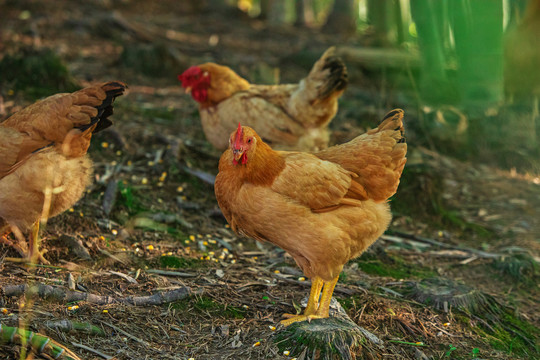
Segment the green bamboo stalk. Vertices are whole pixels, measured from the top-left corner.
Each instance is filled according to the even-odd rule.
[[[458,73],[459,87],[463,105],[467,107],[476,107],[485,108],[499,103],[503,98],[503,49],[502,45],[503,27],[503,0],[455,0],[450,2],[453,12],[453,25],[456,53],[458,60]]]
[[[46,354],[54,359],[69,360],[81,360],[79,357],[68,349],[51,339],[43,335],[28,330],[15,327],[10,327],[0,323],[0,343],[5,344],[17,343],[22,346],[30,346],[30,349],[37,354]]]
[[[411,12],[413,20],[415,23],[422,63],[420,86],[420,94],[422,99],[430,103],[444,103],[446,104],[455,102],[457,97],[454,89],[448,78],[446,70],[448,66],[447,53],[445,46],[447,42],[447,32],[445,29],[446,17],[445,6],[446,2],[441,0],[411,0]]]

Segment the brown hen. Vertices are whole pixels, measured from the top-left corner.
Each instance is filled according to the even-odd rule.
[[[330,300],[343,265],[363,252],[385,231],[391,220],[390,208],[387,201],[396,191],[406,160],[407,145],[403,136],[403,111],[398,109],[387,114],[379,126],[347,143],[313,153],[274,151],[249,127],[240,127],[230,135],[230,148],[224,152],[219,163],[219,171],[215,183],[215,192],[220,208],[234,231],[256,239],[273,243],[289,253],[307,277],[311,278],[312,286],[308,304],[304,314],[282,321],[284,325],[308,319],[328,317]]]
[[[113,103],[115,98],[123,94],[126,86],[119,82],[109,82],[83,89],[73,93],[57,94],[37,102],[16,113],[0,124],[0,212],[0,241],[12,246],[24,257],[33,262],[37,261],[47,262],[38,248],[38,235],[40,221],[57,215],[70,208],[81,196],[91,180],[92,170],[92,163],[87,154],[92,134],[108,127],[113,123],[108,118],[113,112]],[[32,237],[29,248],[21,234],[32,227]],[[9,232],[13,232],[16,239],[12,241],[8,238]]]
[[[335,49],[332,47],[326,51],[314,65],[308,76],[296,84],[264,85],[251,84],[226,66],[208,63],[190,67],[179,78],[187,92],[198,102],[202,126],[207,139],[216,149],[227,149],[227,135],[236,128],[239,121],[256,129],[262,139],[277,148],[284,150],[297,150],[306,151],[323,149],[327,147],[329,139],[328,125],[337,112],[338,100],[348,83],[347,70],[340,58],[335,55]]]

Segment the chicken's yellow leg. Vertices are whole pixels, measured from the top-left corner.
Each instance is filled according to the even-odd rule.
[[[313,280],[308,305],[304,314],[294,316],[281,322],[285,327],[295,322],[310,320],[318,318],[325,318],[329,316],[329,307],[331,298],[336,284],[339,277],[338,277],[328,282],[324,282],[320,277],[315,277]],[[322,286],[322,296],[320,302],[317,306],[320,291]],[[317,310],[313,313],[311,312],[315,306]],[[311,302],[312,307],[309,306]],[[309,308],[310,312],[307,312]],[[316,297],[314,296],[316,292]]]
[[[303,315],[311,315],[315,314],[315,313],[318,308],[318,304],[319,298],[323,284],[323,280],[320,277],[316,276],[312,280],[310,294],[308,299],[308,303],[304,312]],[[283,314],[282,316],[286,318],[292,318],[298,316],[294,314]]]
[[[329,315],[329,308],[333,292],[339,277],[338,275],[337,277],[330,281],[324,283],[324,286],[319,306],[316,312],[316,315],[321,318],[327,318]]]
[[[28,255],[28,259],[30,263],[34,263],[38,262],[46,264],[50,263],[43,257],[43,254],[39,250],[39,231],[40,225],[39,220],[32,225],[31,234],[31,238]]]
[[[322,287],[323,287],[323,281],[320,277],[316,276],[312,279],[312,283],[308,303],[304,312],[304,315],[310,315],[315,314],[319,306],[319,299]]]

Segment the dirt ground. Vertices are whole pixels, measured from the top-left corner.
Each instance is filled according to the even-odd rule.
[[[362,38],[343,38],[314,30],[288,27],[275,28],[236,13],[196,12],[186,1],[102,1],[7,1],[0,5],[0,52],[7,53],[24,46],[52,49],[67,65],[76,82],[82,86],[96,81],[119,80],[128,83],[129,93],[116,100],[113,128],[95,136],[90,151],[95,164],[95,180],[83,199],[69,211],[49,221],[42,234],[50,265],[31,269],[2,259],[18,255],[13,250],[0,246],[0,308],[0,322],[6,325],[30,327],[67,346],[83,359],[102,359],[96,351],[119,359],[291,359],[271,341],[282,313],[295,312],[310,289],[291,257],[279,249],[234,235],[219,211],[209,179],[216,174],[220,154],[206,142],[200,125],[196,103],[181,90],[176,76],[191,65],[211,60],[228,65],[250,80],[272,81],[278,72],[282,82],[297,81],[306,75],[313,60],[331,45],[363,46]],[[385,76],[356,64],[348,64],[351,83],[343,97],[338,115],[331,125],[334,143],[344,141],[374,126],[386,111],[398,107],[405,108],[409,153],[404,179],[392,203],[394,217],[390,230],[359,259],[347,264],[334,295],[354,321],[385,342],[371,357],[385,359],[539,359],[538,339],[540,323],[538,273],[540,250],[540,177],[472,162],[462,162],[419,145],[422,134],[418,130],[418,109],[412,97],[386,84]],[[134,306],[123,304],[99,305],[86,300],[73,303],[51,299],[7,296],[5,285],[47,284],[115,298],[150,295],[189,286],[191,296],[161,305]],[[496,310],[488,314],[469,304],[477,301],[462,294],[466,306],[445,298],[445,309],[411,295],[407,288],[434,276],[470,287]],[[22,92],[13,92],[4,85],[1,90],[0,120],[31,102]],[[91,324],[105,331],[105,336],[80,330],[61,331],[52,322],[64,319]],[[19,359],[20,346],[0,345],[0,359]],[[84,260],[73,244],[78,239],[92,258]],[[301,51],[310,54],[309,61],[293,56]],[[429,209],[439,209],[436,217]]]

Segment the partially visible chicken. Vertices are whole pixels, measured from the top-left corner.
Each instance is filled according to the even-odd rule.
[[[207,139],[216,149],[226,149],[228,145],[226,135],[235,129],[239,121],[256,129],[263,140],[280,149],[309,151],[322,149],[327,147],[329,139],[328,125],[337,112],[338,100],[348,83],[347,70],[341,59],[335,55],[334,47],[328,49],[314,65],[308,76],[297,84],[265,85],[254,85],[242,78],[228,67],[210,63],[191,67],[178,77],[187,92],[198,102],[202,126]]]
[[[506,92],[520,98],[540,97],[540,0],[529,0],[528,4],[522,19],[516,26],[509,28],[504,40],[504,55],[505,67],[504,71]]]
[[[81,196],[91,180],[92,170],[92,163],[87,154],[92,134],[108,127],[113,123],[108,117],[113,113],[113,100],[124,93],[126,86],[119,82],[109,82],[83,89],[73,93],[57,94],[37,102],[19,111],[0,124],[0,214],[0,241],[13,246],[23,256],[33,262],[37,260],[47,263],[38,247],[38,235],[40,221],[58,215],[72,206]],[[29,249],[21,233],[32,227],[32,237]],[[17,239],[12,241],[7,236],[12,231]]]
[[[216,198],[224,215],[234,231],[261,241],[268,241],[282,248],[290,254],[307,277],[312,279],[312,287],[305,314],[282,321],[285,326],[297,321],[328,317],[330,300],[343,265],[363,252],[385,231],[392,219],[387,199],[396,192],[406,160],[407,145],[403,136],[403,111],[398,109],[388,113],[378,127],[344,144],[313,153],[274,151],[250,128],[240,126],[229,138],[230,148],[223,153],[219,163],[219,171],[215,183]]]

